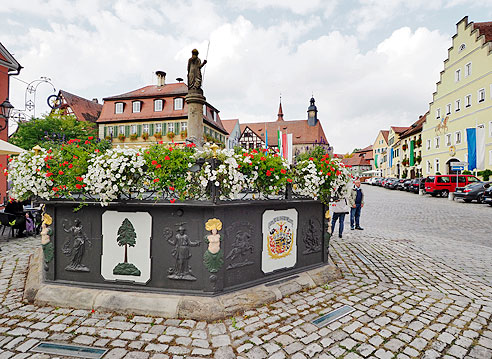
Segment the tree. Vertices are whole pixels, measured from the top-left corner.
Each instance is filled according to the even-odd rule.
[[[84,138],[91,136],[97,137],[97,128],[94,123],[82,121],[78,121],[74,115],[66,115],[55,112],[51,114],[25,122],[19,122],[17,131],[10,137],[10,142],[24,149],[30,149],[38,144],[44,147],[43,145],[50,145],[54,143],[66,142],[71,139]]]
[[[136,235],[135,230],[131,222],[126,217],[122,224],[118,230],[118,234],[117,241],[119,246],[125,246],[124,264],[128,262],[127,250],[128,246],[134,247],[136,243]]]

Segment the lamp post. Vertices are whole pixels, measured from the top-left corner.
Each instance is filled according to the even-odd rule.
[[[11,110],[15,107],[9,102],[8,97],[0,106],[0,118],[5,121],[4,123],[0,123],[0,132],[4,130],[8,127],[8,120],[10,116]]]

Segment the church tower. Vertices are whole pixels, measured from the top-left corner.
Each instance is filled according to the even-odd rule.
[[[308,125],[310,126],[314,126],[316,125],[318,120],[317,115],[318,110],[315,104],[315,100],[313,96],[310,100],[310,105],[308,108]]]

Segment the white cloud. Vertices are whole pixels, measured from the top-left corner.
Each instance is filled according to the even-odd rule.
[[[240,9],[246,9],[263,10],[268,8],[277,9],[282,9],[290,11],[295,14],[302,15],[310,14],[317,11],[322,11],[325,16],[330,16],[334,10],[339,0],[312,0],[308,1],[290,0],[244,0],[240,1],[230,0],[228,2],[230,6],[234,6]]]

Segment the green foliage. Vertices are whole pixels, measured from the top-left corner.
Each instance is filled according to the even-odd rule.
[[[318,145],[309,151],[303,153],[297,156],[296,159],[298,162],[302,161],[307,160],[312,157],[318,160],[320,160],[325,157],[325,156],[327,152],[326,148],[323,146]]]
[[[440,172],[436,172],[436,175],[441,175],[441,173]]]
[[[72,115],[62,115],[55,113],[26,122],[19,123],[17,131],[11,137],[10,142],[24,149],[30,149],[38,144],[43,147],[48,148],[56,144],[62,143],[71,139],[80,138],[85,138],[98,135],[96,125],[90,122],[79,121]]]
[[[481,171],[478,172],[478,175],[483,177],[484,182],[485,181],[489,181],[490,177],[492,174],[492,170],[488,169],[487,170]]]
[[[467,170],[464,170],[462,173],[462,174],[467,175],[471,175],[472,174],[471,171]]]
[[[132,224],[128,218],[125,218],[118,230],[118,234],[117,241],[119,246],[124,246],[128,245],[132,247],[136,246],[136,235],[135,230]]]

